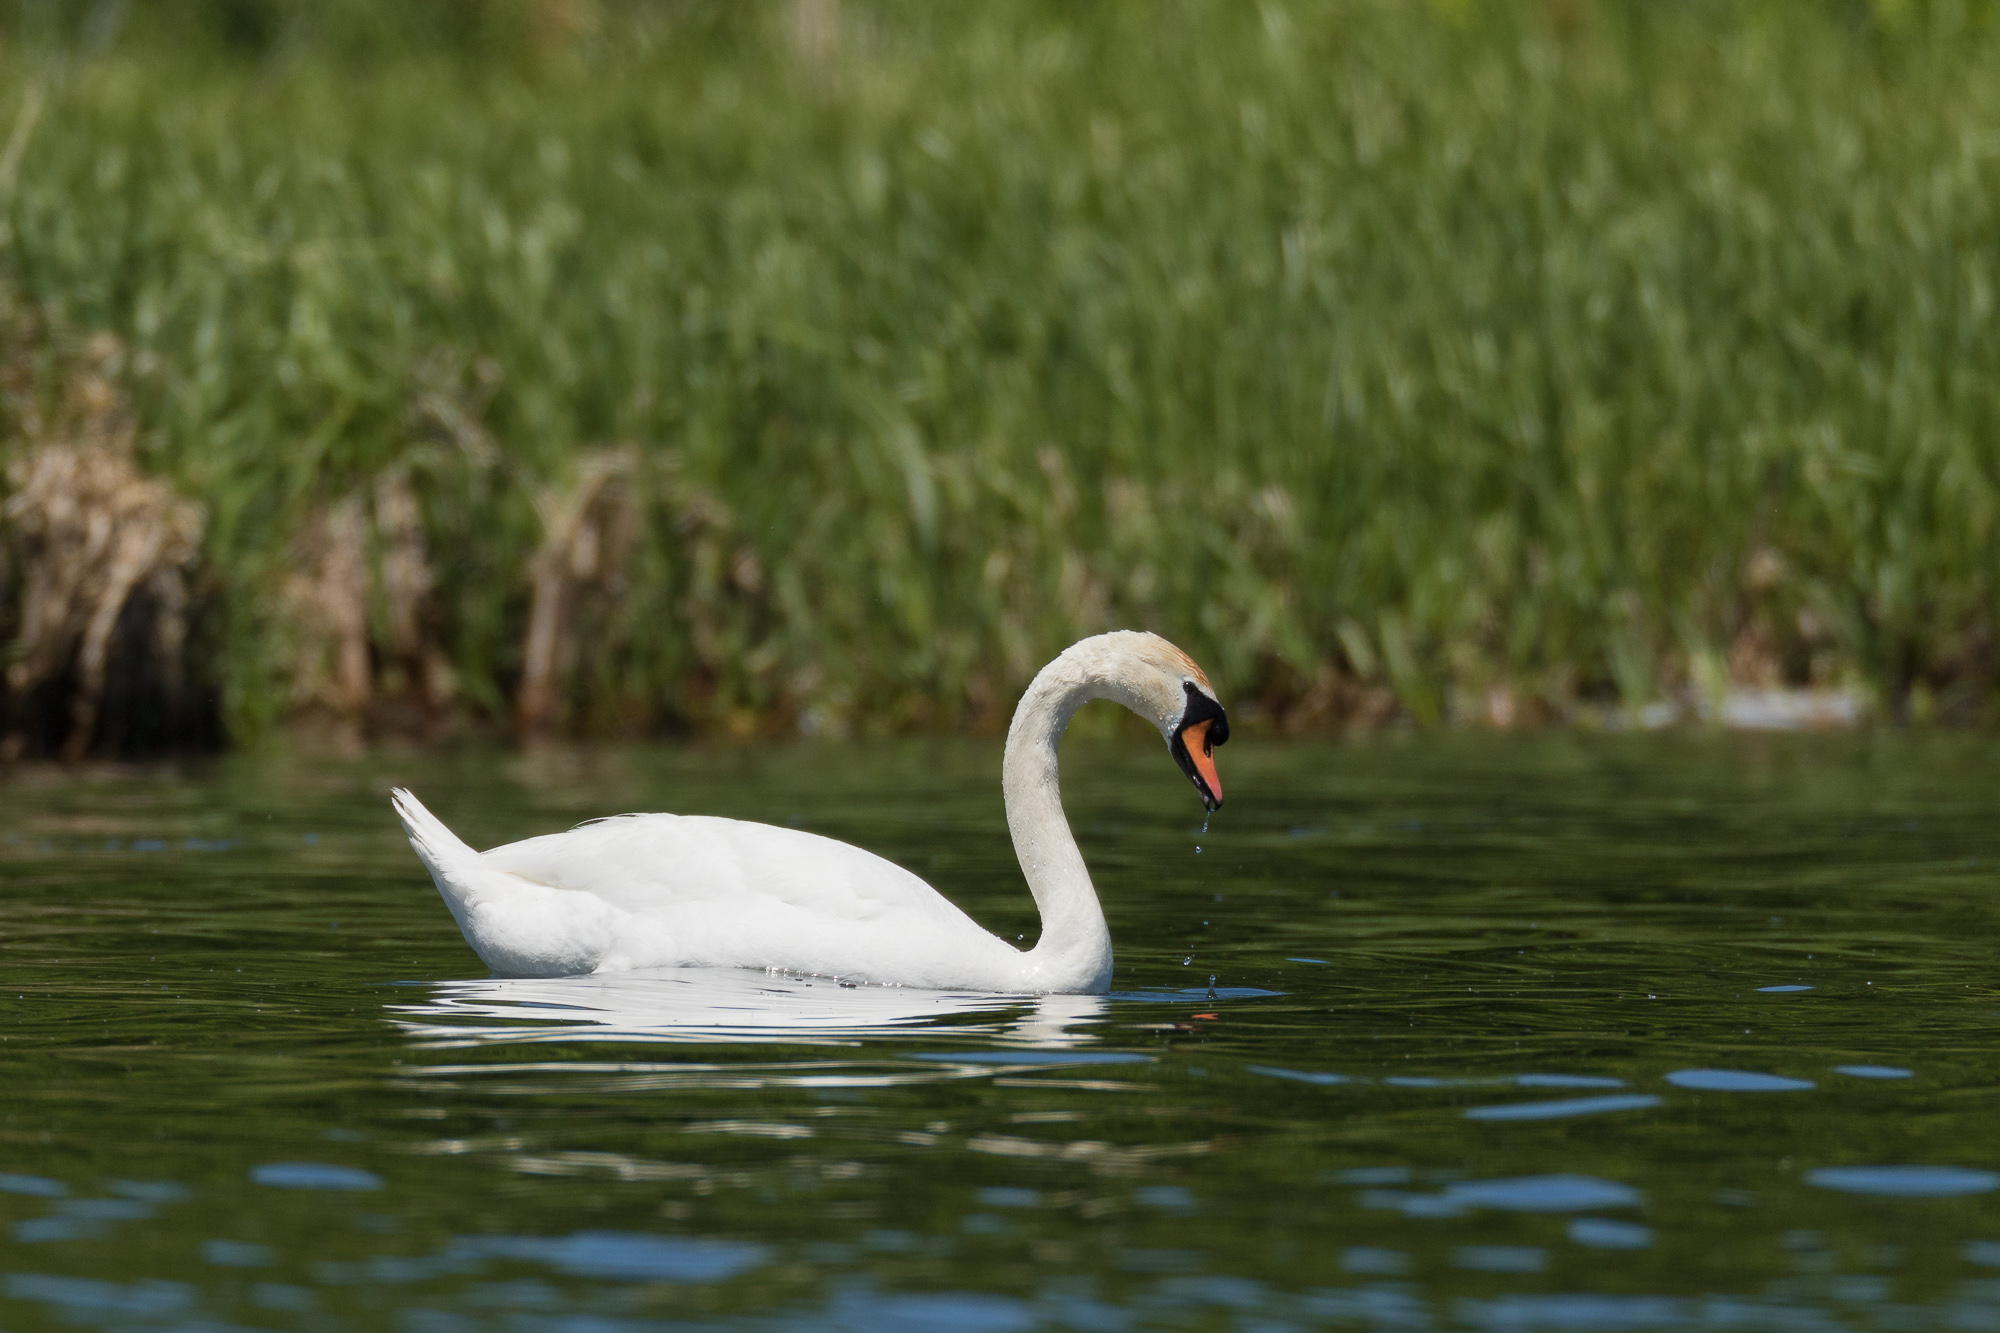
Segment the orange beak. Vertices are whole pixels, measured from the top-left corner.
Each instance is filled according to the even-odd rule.
[[[1223,791],[1213,757],[1209,734],[1213,720],[1203,720],[1187,727],[1183,733],[1188,755],[1201,782],[1205,785],[1213,807],[1222,805]]]

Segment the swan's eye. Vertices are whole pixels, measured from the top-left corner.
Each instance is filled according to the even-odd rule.
[[[1225,744],[1230,736],[1226,713],[1218,702],[1191,682],[1184,682],[1185,706],[1175,735],[1186,732],[1197,723],[1206,721],[1211,723],[1205,735],[1205,752],[1212,752],[1213,747]]]

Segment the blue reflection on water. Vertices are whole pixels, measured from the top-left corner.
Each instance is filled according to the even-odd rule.
[[[1436,1194],[1419,1194],[1383,1189],[1364,1191],[1356,1200],[1364,1207],[1391,1209],[1413,1218],[1452,1218],[1477,1209],[1523,1212],[1568,1212],[1637,1206],[1644,1201],[1640,1191],[1619,1182],[1577,1174],[1547,1175],[1452,1183]]]
[[[356,1168],[329,1164],[302,1162],[283,1162],[258,1165],[250,1173],[251,1179],[259,1184],[282,1188],[348,1191],[366,1191],[382,1188],[382,1179],[373,1173]]]
[[[156,1215],[154,1205],[140,1200],[127,1198],[91,1198],[71,1199],[58,1197],[51,1212],[46,1216],[18,1221],[9,1229],[16,1242],[27,1244],[103,1238],[108,1235],[111,1223],[145,1221]],[[50,1197],[45,1190],[41,1197]]]
[[[1467,1300],[1457,1303],[1457,1318],[1474,1328],[1500,1330],[1563,1329],[1604,1333],[1689,1326],[1812,1329],[1824,1326],[1808,1310],[1728,1301],[1695,1303],[1668,1297],[1579,1294],[1510,1295],[1491,1300]]]
[[[1573,1243],[1594,1248],[1623,1249],[1641,1249],[1651,1246],[1654,1234],[1651,1228],[1640,1224],[1614,1219],[1585,1217],[1572,1220],[1567,1230],[1568,1237]]]
[[[448,1260],[466,1257],[538,1262],[575,1276],[630,1280],[647,1280],[699,1283],[723,1281],[766,1263],[770,1252],[762,1244],[724,1240],[659,1236],[595,1229],[560,1237],[482,1236],[457,1238],[444,1257]]]
[[[1006,1333],[1033,1328],[1042,1321],[1027,1303],[1009,1297],[971,1292],[951,1292],[888,1295],[872,1291],[852,1290],[837,1295],[826,1312],[815,1313],[814,1320],[821,1327],[862,1330],[872,1333],[926,1333],[938,1329],[950,1329],[964,1333]]]
[[[1660,1097],[1644,1094],[1619,1095],[1482,1106],[1468,1109],[1464,1114],[1467,1119],[1491,1121],[1514,1121],[1548,1119],[1650,1108],[1661,1104]]]
[[[59,1215],[86,1221],[139,1221],[151,1218],[156,1213],[152,1205],[138,1200],[106,1198],[85,1198],[64,1201],[57,1206]]]
[[[1133,1197],[1136,1202],[1142,1205],[1172,1212],[1191,1212],[1197,1204],[1192,1193],[1184,1187],[1172,1185],[1142,1187],[1135,1191]]]
[[[1042,1197],[1040,1190],[1020,1187],[986,1187],[978,1190],[976,1196],[979,1202],[988,1206],[1000,1207],[1031,1208],[1039,1205]]]
[[[1499,1245],[1467,1245],[1456,1247],[1453,1253],[1454,1266],[1466,1270],[1505,1273],[1532,1273],[1544,1271],[1547,1264],[1547,1252],[1538,1247]]]
[[[1462,1077],[1427,1075],[1390,1075],[1377,1079],[1328,1071],[1308,1071],[1253,1063],[1244,1067],[1250,1073],[1321,1086],[1378,1084],[1387,1087],[1410,1089],[1439,1089],[1465,1087],[1515,1086],[1527,1088],[1617,1088],[1625,1086],[1622,1079],[1605,1076],[1535,1073]]]
[[[1403,1274],[1411,1268],[1410,1256],[1402,1252],[1373,1246],[1354,1246],[1342,1251],[1341,1265],[1347,1272],[1390,1276]]]
[[[1902,1165],[1870,1165],[1821,1168],[1806,1172],[1805,1181],[1818,1187],[1860,1194],[1900,1197],[1946,1197],[1989,1192],[2000,1186],[2000,1175],[1990,1171],[1948,1166]]]
[[[97,1238],[106,1234],[106,1228],[101,1225],[75,1219],[52,1216],[19,1221],[13,1225],[10,1233],[16,1242],[27,1244]]]
[[[1513,1081],[1517,1086],[1555,1088],[1616,1088],[1624,1086],[1624,1080],[1612,1077],[1562,1074],[1541,1074],[1532,1073],[1516,1076]]]
[[[224,1267],[267,1267],[273,1261],[274,1253],[270,1246],[222,1239],[209,1239],[202,1244],[201,1253],[204,1261],[212,1265]]]
[[[1348,1076],[1336,1073],[1301,1071],[1272,1066],[1251,1065],[1246,1067],[1249,1072],[1261,1075],[1319,1086],[1330,1086],[1349,1083],[1355,1081]]]
[[[112,1193],[128,1198],[158,1204],[181,1202],[191,1198],[192,1192],[185,1186],[175,1181],[151,1181],[113,1180],[106,1183]]]
[[[58,1307],[67,1316],[91,1319],[124,1317],[157,1318],[183,1312],[194,1303],[194,1289],[186,1283],[154,1280],[126,1283],[43,1274],[9,1274],[2,1289],[9,1298],[20,1301],[45,1303]]]
[[[1766,1092],[1808,1090],[1816,1086],[1812,1081],[1756,1072],[1705,1068],[1673,1071],[1665,1076],[1668,1083],[1681,1088],[1704,1091]]]
[[[250,1287],[251,1300],[260,1308],[298,1313],[309,1312],[317,1308],[318,1300],[312,1289],[290,1284],[259,1282]]]
[[[1488,1208],[1515,1211],[1568,1211],[1635,1206],[1644,1201],[1640,1191],[1622,1183],[1580,1174],[1552,1174],[1546,1175],[1456,1183],[1447,1187],[1443,1197],[1459,1207]]]

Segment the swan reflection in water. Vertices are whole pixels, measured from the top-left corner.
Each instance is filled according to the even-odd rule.
[[[709,968],[675,968],[561,978],[498,978],[437,983],[429,999],[389,1006],[392,1023],[427,1046],[441,1048],[499,1043],[595,1041],[849,1045],[898,1034],[926,1039],[975,1038],[1006,1048],[1071,1049],[1098,1040],[1087,1028],[1102,1021],[1109,1009],[1106,997],[1093,995],[1008,996],[841,983],[831,978]]]

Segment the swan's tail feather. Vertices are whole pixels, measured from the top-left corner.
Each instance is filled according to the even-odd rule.
[[[528,881],[488,863],[422,805],[410,791],[397,788],[391,801],[416,853],[432,877],[468,943],[497,975],[527,977],[579,975],[593,971],[615,943],[622,914],[589,893],[570,894]]]
[[[392,792],[392,804],[417,854],[442,887],[453,869],[475,859],[479,855],[436,817],[407,789],[397,788]]]

